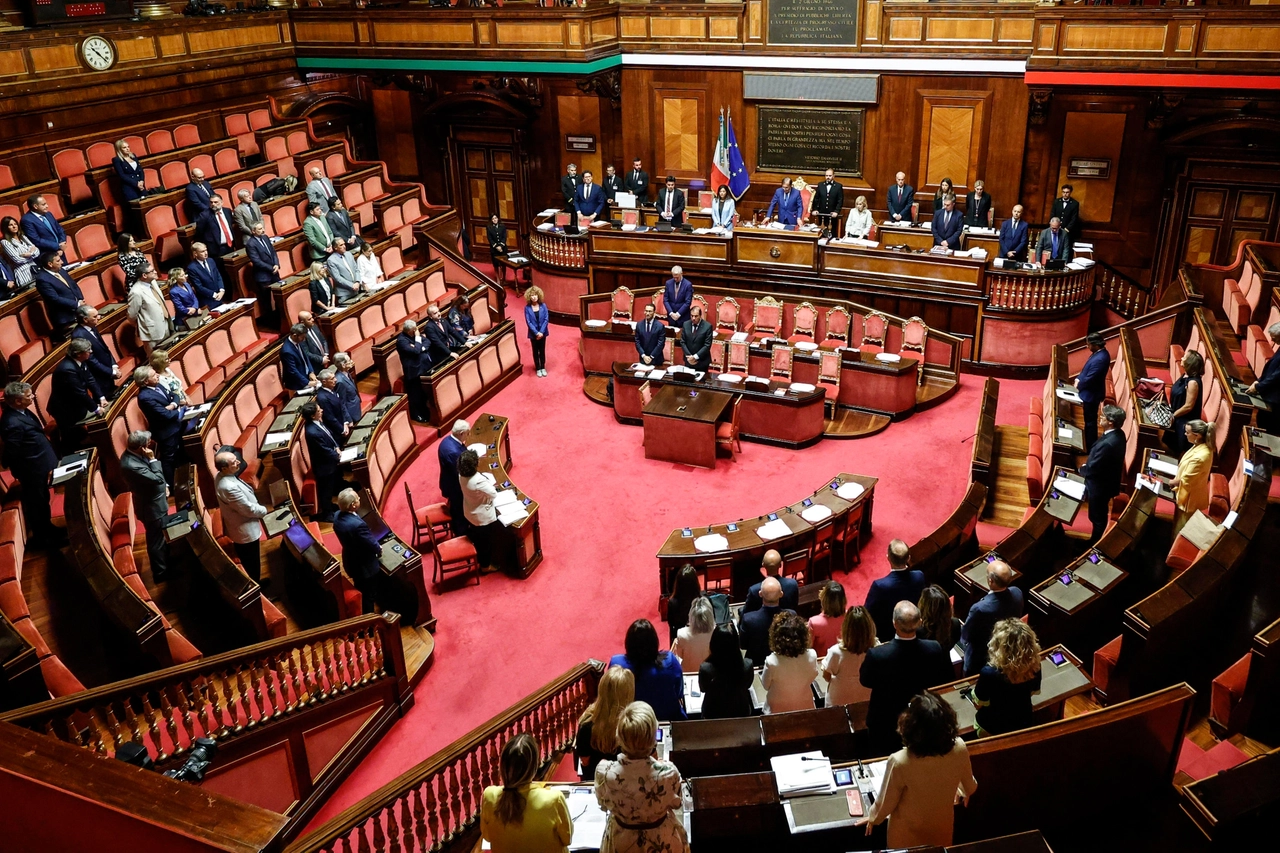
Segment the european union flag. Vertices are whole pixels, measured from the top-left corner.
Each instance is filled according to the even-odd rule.
[[[740,200],[750,186],[748,171],[736,139],[731,117],[728,120],[728,160],[729,170],[728,183],[729,191],[736,200]]]

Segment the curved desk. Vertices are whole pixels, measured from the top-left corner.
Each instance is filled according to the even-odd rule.
[[[731,564],[730,598],[735,601],[744,601],[749,587],[760,580],[759,570],[764,552],[773,549],[784,555],[811,547],[818,529],[830,523],[838,530],[845,523],[847,515],[857,507],[862,507],[861,542],[871,535],[874,491],[878,478],[846,473],[842,473],[828,479],[811,495],[771,513],[790,528],[791,533],[771,540],[762,539],[755,531],[766,523],[766,516],[704,527],[676,529],[671,532],[656,555],[659,563],[660,594],[663,599],[667,598],[673,576],[682,565],[691,564],[701,572],[705,572],[708,563]],[[711,552],[699,552],[695,546],[696,539],[709,534],[719,534],[727,540],[727,549]],[[831,515],[816,523],[807,522],[800,514],[810,505],[822,505],[831,510]],[[836,494],[836,489],[847,483],[856,483],[863,490],[855,497],[845,499]],[[806,577],[806,583],[814,583],[818,577]]]
[[[479,471],[493,473],[499,491],[513,490],[527,516],[504,525],[494,551],[495,557],[505,569],[522,578],[530,577],[543,558],[540,535],[539,505],[513,482],[508,473],[513,464],[510,452],[509,418],[480,412],[475,417],[471,431],[464,442],[468,445],[483,444],[488,449],[480,458]]]

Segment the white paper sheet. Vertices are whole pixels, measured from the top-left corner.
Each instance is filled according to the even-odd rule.
[[[504,512],[502,508],[511,505],[518,504],[520,498],[514,489],[507,489],[498,492],[494,500],[494,506],[499,509],[499,513]]]
[[[835,786],[830,760],[819,750],[796,754],[770,757],[770,765],[774,775],[780,797],[791,797],[834,792]]]
[[[275,432],[273,433],[268,433],[263,442],[264,446],[282,444],[289,442],[291,440],[292,434],[288,432]]]
[[[1074,403],[1080,403],[1081,401],[1075,389],[1071,388],[1065,388],[1059,387],[1055,393],[1058,398]]]
[[[768,541],[790,535],[792,530],[780,517],[756,529],[757,535],[764,541]]]
[[[728,543],[727,538],[720,534],[709,534],[694,539],[694,549],[701,553],[709,553],[728,550]]]
[[[1149,461],[1149,466],[1153,471],[1173,477],[1177,475],[1177,466],[1169,462],[1153,458]]]
[[[1085,484],[1077,481],[1071,480],[1061,476],[1056,478],[1053,484],[1053,488],[1061,493],[1077,501],[1084,500]]]
[[[736,332],[731,336],[731,340],[735,342],[742,342],[747,340],[749,336],[747,332]]]
[[[528,517],[529,514],[523,506],[516,504],[505,508],[498,514],[498,520],[505,526],[510,526]]]
[[[801,513],[801,517],[808,522],[813,523],[821,522],[832,515],[831,509],[822,504],[814,504],[804,509]]]
[[[1072,438],[1074,434],[1072,430],[1068,428],[1060,428],[1057,429],[1057,434],[1058,438],[1068,440]]]
[[[52,477],[58,479],[70,474],[77,473],[87,468],[87,460],[77,460],[77,461],[64,466],[55,467]]]
[[[357,458],[361,448],[358,447],[344,448],[340,453],[339,460],[343,463],[351,462]]]
[[[836,492],[838,496],[846,500],[853,500],[862,495],[865,490],[861,485],[855,482],[847,482],[838,487]]]

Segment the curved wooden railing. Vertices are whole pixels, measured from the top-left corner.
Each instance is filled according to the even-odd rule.
[[[1026,313],[1039,313],[1066,310],[1084,305],[1093,299],[1096,266],[1083,270],[1056,273],[987,271],[988,307],[992,309]]]
[[[1097,271],[1096,300],[1104,303],[1108,308],[1128,320],[1144,315],[1151,307],[1152,291],[1151,285],[1145,285],[1119,272],[1105,263],[1098,260],[1096,267]]]
[[[419,853],[438,850],[477,825],[483,791],[486,786],[499,783],[499,757],[505,742],[518,733],[530,733],[538,740],[544,760],[549,764],[572,745],[579,717],[594,697],[603,665],[593,660],[575,667],[533,695],[516,704],[351,807],[315,831],[291,844],[285,853],[316,851],[327,853],[351,853],[389,850]]]

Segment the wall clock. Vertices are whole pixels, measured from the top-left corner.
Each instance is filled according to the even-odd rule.
[[[82,61],[91,69],[97,71],[105,71],[112,67],[117,59],[115,47],[108,39],[100,36],[91,36],[86,38],[80,43],[79,50]]]

